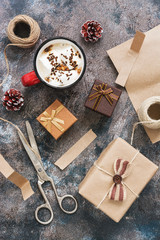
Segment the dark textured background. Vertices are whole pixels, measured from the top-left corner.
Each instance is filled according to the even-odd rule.
[[[53,240],[155,240],[160,239],[160,190],[159,171],[146,187],[139,198],[134,203],[120,223],[115,223],[100,211],[95,208],[78,194],[78,186],[90,167],[110,141],[119,136],[128,141],[130,140],[133,123],[138,120],[137,116],[125,90],[124,89],[113,116],[109,119],[84,107],[84,100],[95,79],[99,79],[114,85],[117,73],[105,51],[134,36],[136,30],[147,31],[160,23],[160,0],[154,0],[86,0],[41,0],[0,0],[0,39],[1,45],[0,64],[1,81],[6,72],[3,50],[9,41],[6,35],[6,28],[10,20],[18,14],[26,14],[38,21],[41,29],[40,39],[34,48],[24,50],[16,47],[10,47],[7,51],[10,67],[10,74],[7,81],[0,90],[1,97],[10,87],[20,89],[25,97],[25,105],[20,112],[10,113],[0,106],[0,115],[17,124],[25,134],[25,120],[29,120],[32,124],[43,161],[49,175],[53,177],[60,194],[69,192],[77,197],[79,204],[79,208],[76,214],[70,216],[63,213],[59,208],[50,185],[46,190],[55,214],[53,222],[47,226],[43,226],[36,222],[34,215],[34,211],[38,205],[44,203],[37,188],[37,175],[19,140],[15,129],[9,125],[2,122],[0,124],[0,151],[8,162],[20,173],[29,179],[36,194],[24,202],[19,189],[7,180],[0,173],[0,240]],[[60,91],[54,90],[42,84],[29,88],[23,88],[20,79],[22,75],[32,70],[34,53],[38,46],[46,39],[55,36],[62,36],[69,37],[77,41],[85,51],[87,59],[87,68],[83,79],[75,86],[69,89]],[[36,121],[36,117],[57,98],[80,120],[72,127],[57,141]],[[95,131],[98,137],[66,170],[61,172],[53,163],[86,132],[91,128]],[[160,147],[159,143],[152,145],[141,125],[135,135],[134,143],[144,155],[159,166]],[[82,24],[89,19],[100,21],[104,29],[103,38],[95,44],[85,43],[79,33]]]

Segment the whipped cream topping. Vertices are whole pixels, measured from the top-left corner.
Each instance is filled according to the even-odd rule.
[[[53,40],[43,47],[38,54],[36,63],[38,72],[41,77],[51,85],[56,86],[66,86],[71,84],[75,82],[80,76],[84,67],[84,61],[83,56],[80,50],[76,45],[69,41],[64,39],[56,39],[58,40]]]

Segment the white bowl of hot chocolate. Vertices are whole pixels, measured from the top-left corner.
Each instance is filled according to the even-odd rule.
[[[76,82],[81,79],[85,71],[86,65],[86,60],[85,55],[81,47],[75,42],[69,39],[65,38],[57,38],[52,40],[48,40],[42,44],[40,48],[39,48],[35,57],[35,70],[37,77],[48,85],[55,88],[64,88],[68,87],[72,85]]]

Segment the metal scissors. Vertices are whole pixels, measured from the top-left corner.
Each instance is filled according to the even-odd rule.
[[[42,187],[42,185],[46,182],[50,182],[54,191],[56,197],[60,208],[61,208],[62,211],[68,214],[72,214],[75,212],[76,212],[78,205],[77,200],[71,195],[65,194],[67,195],[62,196],[62,197],[58,195],[55,185],[52,178],[48,176],[44,169],[42,161],[40,155],[32,129],[30,124],[27,120],[26,123],[26,127],[30,143],[30,146],[28,142],[20,132],[18,132],[20,138],[24,147],[34,166],[37,172],[38,180],[38,187],[44,199],[45,203],[39,206],[35,211],[35,217],[38,222],[45,225],[49,224],[53,219],[53,211],[49,202]],[[44,209],[44,208],[49,210],[50,214],[50,219],[47,221],[41,221],[38,216],[38,213],[40,209]],[[64,208],[63,207],[62,203],[64,199],[68,199],[69,198],[74,201],[74,209],[70,211],[69,211]]]

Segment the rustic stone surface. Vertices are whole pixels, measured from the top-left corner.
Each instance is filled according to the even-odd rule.
[[[30,49],[22,49],[15,47],[10,47],[7,51],[10,67],[10,74],[5,84],[0,90],[0,97],[11,87],[19,89],[25,96],[25,104],[20,112],[8,112],[0,105],[0,116],[12,121],[25,133],[25,120],[29,120],[33,128],[42,158],[48,174],[53,178],[60,194],[71,193],[78,199],[79,208],[76,214],[70,216],[63,213],[59,208],[50,186],[45,188],[55,214],[53,222],[47,226],[43,226],[35,221],[34,212],[37,206],[44,202],[37,187],[37,178],[35,170],[20,142],[15,129],[6,123],[0,122],[0,152],[14,168],[30,180],[35,193],[28,201],[23,201],[19,189],[8,181],[0,174],[0,240],[26,240],[30,239],[39,240],[113,240],[158,240],[160,235],[160,208],[159,171],[155,176],[119,223],[115,223],[100,211],[95,208],[78,194],[78,186],[88,170],[99,155],[111,140],[119,136],[128,141],[130,140],[133,123],[138,120],[137,116],[125,90],[123,92],[113,115],[110,119],[84,107],[84,102],[95,79],[99,79],[113,85],[117,74],[116,70],[106,54],[106,49],[113,47],[132,37],[137,29],[145,32],[160,23],[160,0],[110,0],[106,1],[84,0],[79,1],[67,0],[26,0],[22,1],[16,0],[1,0],[0,9],[0,33],[1,51],[0,56],[1,62],[0,66],[1,80],[5,75],[5,63],[3,53],[3,49],[9,41],[6,35],[6,28],[11,18],[19,14],[26,14],[37,20],[41,28],[41,36],[36,46]],[[33,58],[36,48],[46,39],[55,36],[63,36],[72,38],[80,44],[86,53],[87,61],[87,68],[83,79],[75,86],[69,89],[61,91],[54,90],[42,84],[28,88],[24,88],[20,81],[22,75],[33,69]],[[57,98],[80,120],[72,127],[57,141],[37,122],[36,117]],[[62,173],[53,163],[91,127],[99,137]],[[159,159],[160,147],[159,143],[152,145],[141,125],[135,135],[134,145],[147,157],[159,166]],[[89,19],[100,21],[104,30],[102,39],[94,44],[84,42],[79,33],[82,24]]]

